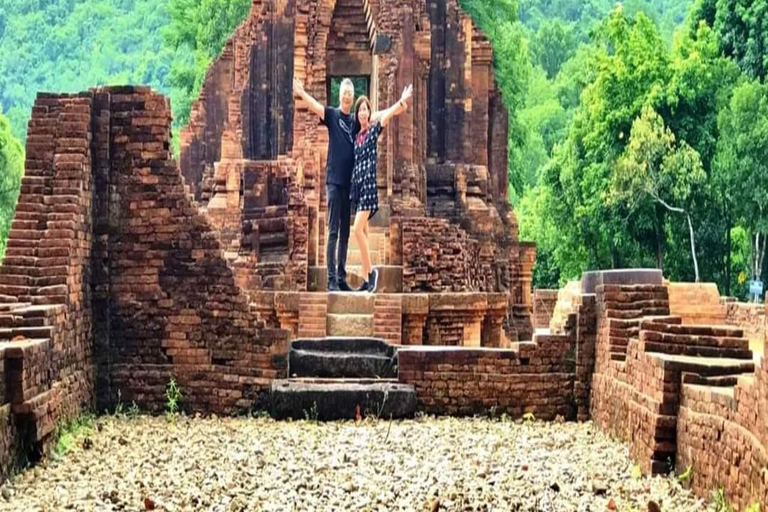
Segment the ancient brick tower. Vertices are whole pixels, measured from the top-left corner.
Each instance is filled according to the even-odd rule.
[[[328,133],[301,101],[294,101],[290,84],[294,76],[302,80],[310,93],[326,104],[331,83],[345,77],[362,78],[375,105],[382,109],[396,101],[405,84],[414,84],[413,106],[386,129],[379,146],[379,194],[382,210],[371,229],[372,263],[382,269],[385,295],[376,299],[394,315],[385,323],[404,326],[386,337],[397,342],[503,346],[507,340],[530,337],[530,275],[536,249],[519,241],[517,221],[507,199],[507,114],[493,74],[491,45],[454,0],[268,0],[255,2],[247,20],[239,27],[209,71],[198,101],[193,106],[190,124],[181,132],[181,167],[187,183],[215,226],[240,284],[269,323],[303,334],[332,334],[332,316],[327,300],[295,293],[321,291],[325,284],[325,162]],[[314,328],[301,329],[298,313],[302,301],[318,310]],[[361,260],[352,236],[348,264],[353,275]],[[381,336],[375,317],[362,327]]]

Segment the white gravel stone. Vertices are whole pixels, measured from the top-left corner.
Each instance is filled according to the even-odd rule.
[[[98,420],[102,428],[90,436],[92,447],[84,450],[82,440],[60,461],[49,460],[3,484],[0,510],[26,511],[142,511],[148,507],[165,511],[305,511],[548,511],[606,511],[612,499],[618,512],[647,510],[648,500],[656,501],[664,512],[715,510],[682,488],[675,477],[636,477],[626,446],[607,438],[590,423],[521,423],[483,419],[419,418],[415,420],[318,423],[306,422],[275,422],[269,419],[222,418],[169,420],[144,416],[132,419],[105,417]]]

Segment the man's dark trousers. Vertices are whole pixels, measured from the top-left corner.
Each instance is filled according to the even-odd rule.
[[[327,187],[328,208],[328,236],[326,252],[326,259],[329,285],[333,283],[346,282],[347,273],[345,269],[350,229],[350,205],[349,188],[329,183]],[[336,266],[337,247],[338,245],[338,270]]]

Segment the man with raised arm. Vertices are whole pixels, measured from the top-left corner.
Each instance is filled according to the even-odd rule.
[[[350,228],[350,184],[354,161],[354,139],[359,129],[351,110],[354,98],[354,86],[351,80],[345,78],[340,84],[338,108],[322,105],[305,91],[302,83],[294,78],[293,87],[294,93],[307,103],[309,110],[316,114],[327,128],[329,135],[326,174],[326,184],[328,212],[327,223],[328,235],[326,253],[328,291],[352,291],[347,282],[345,269]]]

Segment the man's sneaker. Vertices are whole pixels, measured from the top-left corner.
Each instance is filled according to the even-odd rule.
[[[338,283],[338,289],[341,291],[345,292],[349,292],[356,291],[350,287],[346,281],[347,280],[339,280]]]
[[[379,271],[374,268],[371,272],[368,277],[369,290],[373,293],[377,292],[379,276]]]
[[[336,292],[340,291],[339,285],[338,285],[336,280],[334,279],[328,281],[327,290],[329,292]]]

